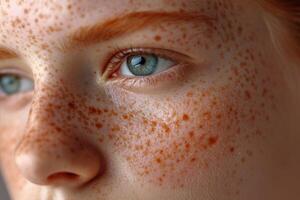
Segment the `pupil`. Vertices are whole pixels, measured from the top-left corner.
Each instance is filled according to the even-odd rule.
[[[146,59],[144,57],[140,56],[137,56],[132,59],[132,64],[135,65],[144,65],[146,63]]]
[[[143,76],[150,75],[155,72],[156,68],[157,68],[158,60],[157,56],[153,55],[132,55],[134,56],[129,56],[127,63],[128,68],[132,74],[136,75],[137,76]]]
[[[6,94],[12,94],[18,92],[20,88],[20,82],[19,77],[12,75],[3,75],[5,76],[0,76],[0,85],[3,90]]]

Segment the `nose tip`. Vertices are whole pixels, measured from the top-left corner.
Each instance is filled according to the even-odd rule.
[[[96,152],[89,149],[83,149],[75,153],[64,153],[60,155],[54,152],[48,153],[50,152],[35,151],[16,153],[15,160],[18,167],[23,176],[32,183],[40,185],[45,185],[57,187],[77,187],[81,186],[95,178],[101,171],[101,167],[99,158]]]

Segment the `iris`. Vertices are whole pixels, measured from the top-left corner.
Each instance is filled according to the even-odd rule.
[[[128,57],[127,60],[127,65],[129,70],[133,75],[138,76],[145,76],[153,74],[156,71],[158,63],[158,57],[155,55],[152,54],[148,55],[133,55]]]
[[[21,82],[19,77],[15,75],[3,75],[1,76],[0,77],[0,89],[4,91],[3,92],[9,95],[19,92],[21,86]]]

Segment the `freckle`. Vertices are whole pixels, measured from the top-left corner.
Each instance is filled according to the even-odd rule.
[[[152,128],[156,127],[157,126],[157,122],[155,121],[151,121],[151,124]]]
[[[161,163],[161,159],[160,158],[156,158],[156,162],[160,164]]]
[[[240,63],[241,68],[242,67],[246,67],[247,64],[245,62],[241,62],[243,63]]]
[[[246,159],[243,157],[242,159],[241,157],[241,162],[244,163],[245,163]]]
[[[192,97],[193,96],[193,92],[189,92],[185,95],[188,97]]]
[[[76,107],[74,102],[69,102],[68,105],[70,109],[75,109]]]
[[[147,125],[148,123],[148,122],[144,117],[143,122],[143,124]]]
[[[157,35],[154,37],[155,41],[160,41],[161,40],[161,36]]]
[[[129,155],[127,158],[126,156],[126,160],[129,161],[132,159]]]
[[[170,130],[169,126],[164,123],[162,126],[165,132],[168,133],[170,132]]]
[[[253,152],[249,150],[247,150],[247,154],[250,158],[253,154]]]
[[[188,143],[186,143],[185,146],[186,149],[189,149],[190,148],[190,144]]]
[[[163,150],[160,150],[159,153],[160,154],[162,155],[163,154]]]
[[[180,127],[180,121],[178,120],[176,120],[175,124],[177,129],[178,128]]]
[[[209,146],[212,146],[217,143],[218,139],[218,137],[216,136],[212,136],[208,138],[208,142]]]
[[[267,115],[265,118],[266,121],[269,121],[270,119],[271,118]]]
[[[72,6],[71,4],[67,6],[68,11],[69,10],[73,7]]]
[[[247,89],[245,92],[245,96],[247,100],[251,99],[251,95],[249,91]]]
[[[95,126],[99,129],[103,127],[104,126],[100,123],[96,123]]]
[[[159,182],[162,182],[163,181],[162,177],[159,177]]]
[[[114,137],[115,136],[110,133],[108,136],[111,141]]]
[[[98,142],[99,141],[101,144],[104,140],[104,138],[99,138]]]
[[[230,147],[229,151],[232,153],[236,150],[235,149],[234,147]]]
[[[211,118],[211,113],[210,112],[207,112],[203,113],[203,116],[205,120],[210,120]]]
[[[182,117],[182,118],[184,121],[188,121],[189,120],[189,116],[186,114],[185,113]]]
[[[121,116],[124,118],[122,119],[127,120],[128,119],[128,115],[125,114]]]
[[[24,9],[24,13],[27,14],[28,14],[29,10],[28,9]]]
[[[189,137],[192,138],[194,137],[194,132],[192,131],[189,132]]]
[[[150,140],[148,139],[146,143],[147,146],[149,147],[151,144]]]
[[[119,131],[121,130],[119,126],[118,125],[114,125],[116,126],[112,127],[112,129],[110,129],[114,132]]]
[[[111,115],[117,116],[118,114],[118,113],[114,111],[110,112],[113,114]]]

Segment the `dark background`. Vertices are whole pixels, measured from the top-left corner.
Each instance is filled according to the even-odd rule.
[[[9,200],[10,199],[6,190],[6,187],[2,178],[0,174],[0,200]]]

